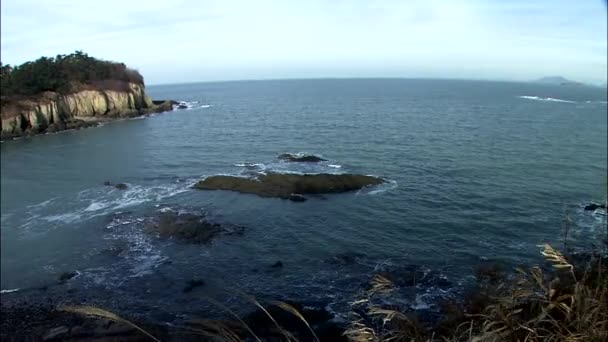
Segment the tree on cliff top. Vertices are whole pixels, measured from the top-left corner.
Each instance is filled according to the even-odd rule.
[[[110,62],[94,58],[81,51],[77,51],[71,54],[52,57],[42,57],[32,62],[27,62],[17,66],[0,65],[0,93],[4,99],[23,96],[33,96],[48,91],[65,94],[78,91],[85,88],[95,88],[100,89],[119,88],[127,83],[143,84],[143,78],[139,72],[129,68],[123,63]]]

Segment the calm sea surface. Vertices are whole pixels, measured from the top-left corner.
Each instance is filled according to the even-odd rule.
[[[238,305],[238,290],[259,297],[321,302],[339,313],[375,272],[384,271],[420,274],[417,287],[403,288],[400,304],[416,308],[432,308],[437,297],[454,295],[471,281],[474,266],[486,260],[500,260],[510,266],[540,262],[537,244],[548,242],[558,244],[563,220],[567,212],[577,225],[571,230],[572,245],[598,243],[606,213],[582,211],[585,203],[603,200],[607,186],[607,118],[606,89],[476,81],[362,79],[221,82],[147,87],[152,98],[187,101],[191,108],[138,119],[110,123],[100,127],[1,143],[1,288],[22,290],[3,294],[1,299],[53,297],[66,301],[89,300],[110,309],[157,315],[159,319],[210,309],[205,297],[212,297],[231,307]],[[243,174],[247,162],[259,171],[372,174],[389,180],[388,184],[355,192],[316,198],[300,203],[228,192],[201,191],[188,188],[197,180],[216,174]],[[164,210],[204,213],[216,222],[246,226],[244,236],[220,236],[209,245],[196,245],[161,239],[147,233],[142,221]],[[280,162],[275,157],[284,152],[305,152],[323,156],[328,162],[302,165]],[[32,289],[57,282],[59,273],[77,270],[78,276],[65,284],[49,286],[46,291]],[[182,290],[190,279],[204,279],[206,286],[186,294]],[[105,180],[128,183],[129,189],[123,191],[102,185]],[[285,266],[281,269],[269,267],[279,259]]]

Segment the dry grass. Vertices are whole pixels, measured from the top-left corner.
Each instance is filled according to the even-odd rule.
[[[456,322],[452,321],[450,330],[439,335],[438,326],[424,328],[415,319],[400,311],[384,308],[373,304],[373,297],[379,293],[385,294],[394,288],[385,278],[373,278],[371,289],[363,294],[362,298],[353,303],[353,319],[345,334],[353,341],[459,341],[492,342],[505,341],[608,341],[608,279],[606,275],[606,257],[601,255],[590,256],[587,267],[578,273],[574,265],[560,252],[546,244],[542,246],[541,254],[552,267],[552,271],[547,272],[536,266],[526,270],[518,269],[518,275],[514,280],[497,283],[493,281],[482,282],[486,288],[480,288],[485,306],[481,311],[476,308],[481,303],[473,301],[465,301],[465,306],[458,309]]]

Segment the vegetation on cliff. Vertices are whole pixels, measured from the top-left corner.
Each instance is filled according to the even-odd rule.
[[[71,54],[52,57],[42,57],[32,62],[27,62],[17,66],[5,65],[0,65],[0,90],[3,102],[19,98],[35,96],[49,91],[63,94],[67,94],[86,89],[99,89],[126,90],[127,83],[143,84],[144,80],[139,72],[128,68],[125,64],[101,60],[90,56],[80,50]]]

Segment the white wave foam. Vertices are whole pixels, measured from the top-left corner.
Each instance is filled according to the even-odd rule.
[[[357,191],[356,195],[363,194],[372,195],[376,195],[381,194],[394,189],[398,187],[398,183],[393,180],[389,180],[384,183],[378,185],[365,187]]]
[[[342,166],[337,164],[328,164],[327,166],[331,168],[339,169],[343,167]]]
[[[531,96],[525,95],[521,95],[523,96],[518,96],[519,98],[532,100],[541,101],[555,102],[568,103],[576,103],[576,101],[565,100],[556,98],[546,97]]]
[[[185,110],[190,110],[200,108],[209,108],[213,106],[214,105],[209,104],[199,105],[199,101],[178,101],[178,103],[174,105],[173,106],[173,110],[178,110],[176,109]],[[183,108],[178,108],[181,106]]]
[[[96,211],[104,209],[111,205],[110,204],[110,203],[103,201],[97,202],[93,201],[88,207],[83,210],[86,211]]]
[[[9,293],[20,291],[20,288],[14,288],[16,289],[12,289],[0,290],[0,294]]]

